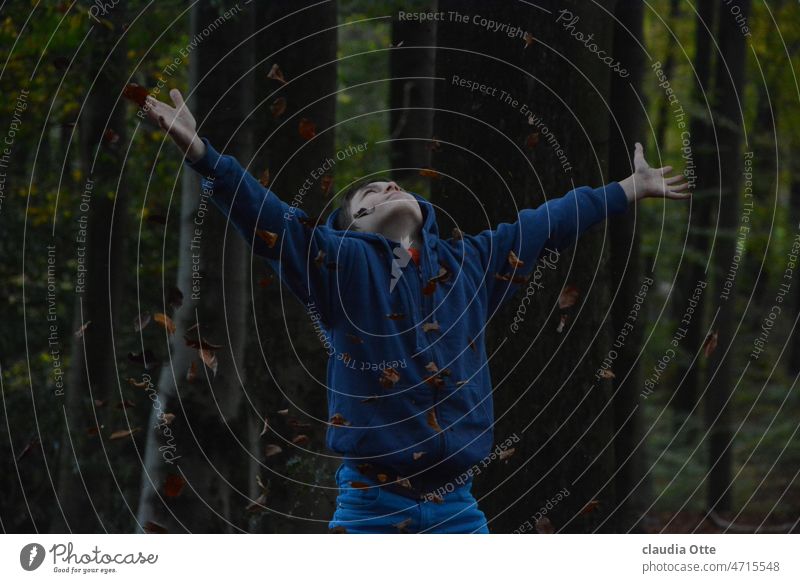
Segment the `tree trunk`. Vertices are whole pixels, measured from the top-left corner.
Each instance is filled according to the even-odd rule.
[[[248,331],[247,374],[256,390],[251,398],[257,410],[248,411],[252,451],[259,463],[251,466],[253,481],[257,472],[269,490],[266,506],[270,511],[252,514],[251,529],[260,533],[327,532],[327,523],[333,514],[336,492],[333,477],[339,461],[329,453],[312,454],[305,450],[323,449],[327,414],[326,376],[327,356],[304,308],[261,261],[251,264],[254,300],[252,329]],[[256,91],[258,97],[254,120],[260,146],[256,158],[256,171],[270,170],[270,189],[289,204],[295,199],[301,209],[313,217],[332,210],[336,188],[319,174],[334,175],[337,167],[323,173],[317,171],[329,159],[336,160],[334,133],[337,78],[337,4],[303,0],[290,3],[262,3],[258,5]],[[316,125],[316,136],[308,142],[297,129],[303,118]],[[279,65],[287,81],[284,86],[266,76],[273,64]],[[312,443],[301,448],[290,441],[299,434],[309,435]],[[277,444],[284,451],[279,455],[264,457],[266,444]],[[275,118],[271,105],[285,98],[286,111]],[[264,415],[270,424],[266,434],[261,436]],[[257,496],[261,491],[253,482],[252,493]],[[306,183],[309,191],[298,195]],[[288,415],[276,414],[288,408]]]
[[[744,164],[741,153],[743,120],[740,108],[744,99],[744,84],[746,49],[745,40],[733,14],[725,7],[721,5],[718,22],[718,46],[722,58],[718,59],[713,93],[714,115],[717,132],[722,181],[717,222],[721,231],[714,256],[715,278],[715,290],[718,295],[719,307],[717,314],[718,346],[711,359],[709,370],[711,374],[706,395],[706,419],[709,432],[708,447],[709,455],[708,510],[727,511],[731,506],[732,474],[732,435],[730,427],[729,402],[732,395],[737,360],[733,351],[734,335],[738,324],[736,316],[736,263],[734,258],[743,236],[739,228],[743,216],[752,216],[752,193],[742,207],[740,189]],[[749,16],[750,0],[744,0],[738,4],[744,16]]]
[[[638,209],[632,210],[625,215],[611,218],[608,224],[610,235],[610,259],[612,290],[616,288],[612,311],[613,329],[616,337],[610,353],[614,374],[614,411],[616,434],[614,444],[617,472],[615,479],[617,524],[619,529],[626,532],[636,529],[649,500],[649,476],[646,471],[640,411],[642,376],[638,360],[643,334],[642,328],[647,324],[644,299],[654,283],[652,271],[643,274],[639,232],[635,230]],[[631,74],[627,79],[615,75],[611,76],[611,119],[609,155],[609,175],[620,178],[633,172],[631,153],[636,141],[644,141],[643,130],[644,112],[640,104],[644,56],[638,45],[643,39],[643,0],[619,0],[616,10],[617,21],[614,33],[614,55]],[[642,298],[641,309],[634,312],[638,298]]]
[[[119,385],[114,340],[126,272],[127,198],[124,175],[126,134],[125,103],[119,94],[126,80],[126,41],[117,33],[126,19],[124,6],[119,6],[107,16],[114,29],[95,24],[89,44],[87,83],[90,87],[79,123],[79,153],[84,177],[79,207],[73,210],[79,225],[85,225],[85,241],[79,233],[77,240],[79,269],[85,268],[85,281],[76,280],[74,289],[76,294],[72,331],[87,325],[82,337],[71,337],[70,362],[63,399],[65,425],[59,454],[58,499],[64,515],[55,515],[50,532],[101,532],[108,528],[115,486],[113,461],[87,429],[107,423],[107,413],[95,407],[95,400],[119,402]]]
[[[549,2],[530,4],[441,1],[439,11],[460,13],[467,21],[445,20],[438,25],[437,76],[445,78],[437,84],[435,134],[441,143],[433,167],[447,177],[436,182],[433,200],[452,216],[463,233],[472,233],[516,219],[516,209],[534,207],[579,185],[599,186],[612,180],[607,173],[609,132],[608,102],[610,69],[564,28],[572,19],[567,12],[579,17],[574,29],[592,37],[599,47],[612,51],[613,20],[601,8],[586,2]],[[613,509],[614,450],[608,447],[614,432],[613,410],[609,405],[610,383],[593,381],[609,348],[608,312],[610,307],[604,224],[585,234],[573,248],[560,254],[557,267],[541,280],[545,290],[536,294],[520,331],[512,337],[508,330],[520,298],[514,298],[492,320],[488,348],[494,380],[495,440],[500,442],[515,434],[521,439],[512,462],[489,465],[476,482],[476,491],[492,532],[512,532],[557,496],[559,500],[547,516],[558,531],[575,532],[616,529],[607,511]],[[557,333],[560,317],[554,305],[564,284],[578,287],[581,299],[563,333]],[[534,37],[489,31],[471,21],[475,15],[529,31]],[[497,88],[493,95],[469,91],[454,76]],[[584,515],[579,511],[592,499],[603,500],[599,510]],[[616,1],[604,5],[612,12]]]
[[[172,532],[232,532],[246,529],[245,509],[251,499],[243,476],[248,466],[248,431],[237,418],[243,387],[248,385],[242,369],[248,308],[246,267],[250,249],[202,191],[198,173],[184,167],[180,214],[181,231],[177,285],[184,293],[184,302],[173,318],[177,328],[169,346],[171,356],[165,362],[158,377],[148,432],[138,516],[139,526],[148,531],[147,523],[157,523]],[[220,21],[226,8],[205,2],[194,5],[191,16],[191,37],[200,39],[190,57],[190,96],[188,104],[197,119],[199,136],[207,137],[215,148],[242,161],[249,160],[252,149],[251,132],[239,126],[251,110],[253,95],[252,75],[248,74],[253,53],[252,43],[236,46],[252,34],[252,5]],[[205,341],[224,345],[216,353],[218,368],[216,375],[202,361],[197,350],[187,345],[183,336],[197,323]],[[190,365],[196,366],[196,382],[186,380]],[[177,417],[167,426],[160,413],[174,413]],[[192,279],[198,260],[201,280]],[[180,488],[181,480],[187,481],[180,494],[172,497]],[[196,331],[188,335],[198,339]]]
[[[423,23],[400,20],[395,17],[392,21],[392,43],[395,49],[390,52],[389,67],[391,81],[390,88],[390,105],[391,153],[392,176],[397,180],[410,185],[405,188],[414,189],[420,177],[419,170],[430,166],[430,143],[433,127],[434,86],[435,64],[436,21],[428,21]],[[437,10],[434,5],[428,10]]]

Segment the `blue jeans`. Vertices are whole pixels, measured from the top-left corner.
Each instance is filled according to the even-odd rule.
[[[355,469],[342,463],[336,473],[336,481],[339,488],[335,512],[328,528],[343,527],[347,533],[361,534],[382,533],[421,533],[444,534],[467,533],[490,533],[484,513],[478,509],[477,502],[471,492],[471,481],[461,486],[454,484],[455,490],[444,494],[442,503],[425,500],[416,501],[396,493],[367,478]],[[364,482],[374,487],[354,488],[349,485],[351,481]]]

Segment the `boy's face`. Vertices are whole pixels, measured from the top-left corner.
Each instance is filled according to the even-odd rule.
[[[411,194],[405,191],[392,181],[386,182],[374,182],[367,184],[357,191],[350,202],[350,209],[358,229],[365,232],[386,233],[394,230],[399,226],[404,224],[414,229],[421,228],[423,220],[422,212],[418,202]]]

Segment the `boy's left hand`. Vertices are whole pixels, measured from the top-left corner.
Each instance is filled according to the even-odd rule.
[[[689,188],[689,183],[685,181],[685,177],[681,174],[667,176],[673,169],[672,165],[655,169],[650,167],[644,157],[642,143],[636,142],[634,157],[634,174],[620,182],[629,203],[644,198],[651,197],[677,199],[681,200],[691,198],[691,192]]]

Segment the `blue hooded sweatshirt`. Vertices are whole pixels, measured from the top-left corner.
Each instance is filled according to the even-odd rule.
[[[265,259],[295,296],[306,306],[311,327],[321,329],[328,358],[327,387],[329,418],[325,445],[355,467],[365,462],[394,471],[429,493],[478,464],[493,448],[492,386],[484,339],[487,324],[500,305],[528,284],[527,280],[545,249],[560,251],[573,244],[584,231],[611,215],[625,213],[628,201],[618,181],[597,189],[579,187],[534,209],[521,210],[515,223],[500,223],[496,229],[449,239],[440,238],[433,206],[417,194],[423,218],[419,267],[399,244],[379,234],[339,230],[334,227],[339,208],[323,223],[281,200],[230,156],[219,154],[205,138],[205,157],[187,165],[203,175],[203,188],[259,256]]]

